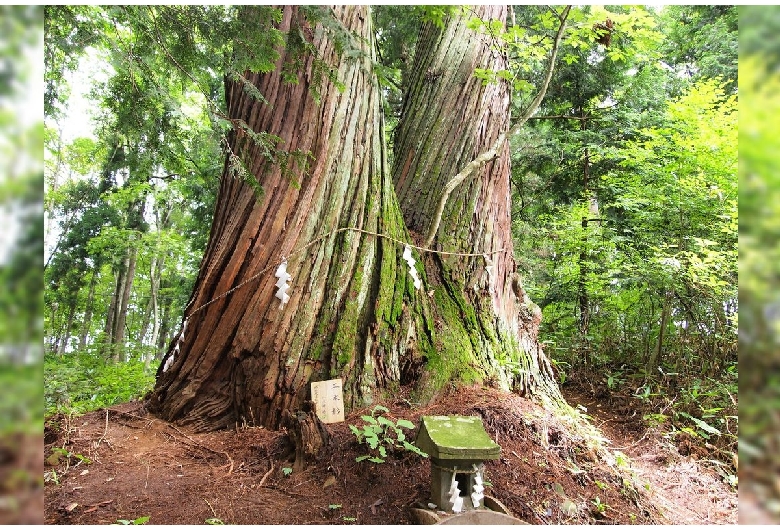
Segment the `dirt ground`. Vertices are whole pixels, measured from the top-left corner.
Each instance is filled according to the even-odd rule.
[[[250,427],[199,435],[149,416],[139,401],[75,417],[52,417],[46,421],[44,454],[45,524],[106,524],[148,517],[148,524],[416,524],[410,508],[429,502],[430,462],[410,453],[392,456],[383,464],[354,461],[363,452],[348,424],[363,425],[360,415],[370,413],[370,409],[352,412],[343,423],[327,425],[332,440],[316,464],[300,472],[291,472],[293,455],[289,434]],[[576,389],[566,393],[571,405],[582,404],[604,436],[604,451],[595,445],[586,428],[578,427],[573,419],[557,419],[534,403],[515,395],[484,388],[460,388],[443,395],[433,404],[421,408],[402,395],[383,405],[391,409],[386,418],[412,420],[417,426],[421,415],[480,415],[488,433],[501,447],[501,459],[486,462],[486,493],[503,503],[513,515],[531,524],[737,524],[737,493],[721,481],[715,472],[703,464],[707,458],[694,451],[683,457],[675,444],[643,426],[628,404],[602,402]]]

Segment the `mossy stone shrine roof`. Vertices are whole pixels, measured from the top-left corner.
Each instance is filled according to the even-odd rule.
[[[485,431],[481,418],[474,416],[422,416],[421,425],[416,441],[417,446],[432,457],[442,460],[478,460],[499,459],[501,447],[493,441]]]

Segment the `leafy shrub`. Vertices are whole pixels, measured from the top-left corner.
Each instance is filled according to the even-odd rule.
[[[361,455],[355,459],[359,462],[365,460],[376,463],[383,463],[389,452],[397,450],[408,451],[425,458],[429,456],[406,439],[406,435],[402,429],[413,429],[415,424],[405,419],[398,419],[396,423],[380,414],[390,410],[378,404],[372,411],[371,415],[362,415],[361,417],[366,423],[360,428],[354,425],[349,426],[359,443],[367,445],[370,450],[369,454]]]
[[[40,365],[30,365],[24,366],[0,364],[0,383],[3,389],[3,398],[0,402],[0,435],[19,432],[40,432],[40,427],[43,422],[43,411],[41,407],[41,378]]]
[[[156,364],[152,364],[147,368],[143,362],[134,360],[118,363],[108,362],[96,356],[84,353],[77,353],[61,356],[46,356],[44,363],[44,391],[46,414],[61,412],[83,413],[139,398],[153,387]]]

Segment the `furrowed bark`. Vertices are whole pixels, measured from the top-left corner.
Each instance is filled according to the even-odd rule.
[[[284,412],[296,410],[309,396],[308,382],[338,377],[344,380],[345,404],[349,407],[370,402],[375,393],[399,384],[405,366],[414,366],[415,344],[407,344],[415,297],[401,259],[402,247],[395,242],[356,231],[333,231],[348,226],[408,241],[384,159],[379,94],[371,69],[372,32],[367,7],[351,6],[334,7],[335,16],[364,39],[364,58],[340,61],[321,27],[309,27],[296,6],[284,6],[282,31],[298,23],[314,45],[320,58],[338,67],[338,78],[347,87],[341,93],[329,81],[322,84],[319,103],[312,98],[312,60],[309,56],[297,84],[285,83],[280,74],[285,52],[272,74],[244,74],[272,104],[266,105],[246,94],[240,81],[226,83],[229,119],[242,120],[255,132],[268,132],[282,137],[284,150],[310,151],[314,159],[307,175],[298,177],[299,187],[264,159],[257,145],[238,129],[231,134],[230,146],[262,184],[265,194],[258,200],[250,184],[230,176],[227,163],[222,178],[210,239],[187,313],[187,330],[175,356],[175,340],[162,363],[150,408],[164,418],[205,430],[232,426],[238,421],[278,428]],[[291,299],[283,308],[275,296],[275,268],[287,256]],[[243,284],[226,297],[217,297]],[[172,356],[168,371],[163,369]]]
[[[248,95],[243,81],[227,82],[228,118],[253,130],[280,136],[285,150],[311,152],[312,164],[297,186],[263,156],[262,150],[240,126],[229,137],[229,151],[244,161],[265,192],[258,200],[251,185],[233,175],[226,161],[209,241],[185,317],[186,331],[175,339],[164,357],[148,407],[164,419],[207,430],[234,426],[238,422],[277,428],[285,415],[299,409],[309,397],[309,382],[341,377],[347,409],[367,405],[378,396],[410,384],[422,402],[450,381],[489,383],[549,397],[557,392],[550,367],[535,340],[539,317],[526,297],[519,301],[511,285],[516,276],[509,215],[508,147],[481,169],[477,177],[456,188],[445,212],[436,249],[474,255],[470,257],[414,250],[424,288],[416,290],[402,255],[404,242],[415,242],[429,222],[440,190],[449,177],[507,132],[509,95],[504,86],[484,86],[471,75],[475,66],[500,59],[486,44],[452,23],[440,34],[432,29],[421,41],[420,62],[407,99],[396,147],[395,183],[386,164],[379,90],[372,73],[373,37],[368,9],[360,6],[334,7],[336,17],[359,37],[365,56],[340,60],[322,27],[310,27],[295,6],[284,6],[282,31],[298,24],[324,61],[337,67],[343,93],[327,81],[320,87],[321,101],[312,99],[313,60],[307,57],[298,84],[285,84],[279,71],[286,58],[284,51],[273,73],[244,75],[271,104],[267,105]],[[280,309],[274,271],[284,257],[291,276],[290,301]]]
[[[439,307],[453,306],[475,326],[463,328],[465,343],[481,373],[494,380],[500,386],[558,401],[560,397],[550,365],[537,340],[540,315],[538,308],[522,293],[511,288],[517,276],[511,231],[508,146],[506,140],[509,130],[509,90],[506,84],[484,84],[473,75],[475,68],[501,70],[506,68],[504,56],[493,48],[496,44],[485,34],[477,34],[466,27],[467,16],[455,15],[440,29],[430,23],[422,31],[395,141],[396,150],[393,174],[400,203],[410,230],[436,236],[427,242],[444,251],[478,254],[478,257],[446,256],[426,262],[429,277],[438,276],[446,288],[437,300]],[[505,6],[475,6],[472,11],[484,20],[495,19],[505,22],[507,13]],[[562,33],[562,28],[556,39],[556,49]]]
[[[482,152],[447,182],[442,191],[425,238],[425,245],[430,246],[433,242],[439,227],[444,209],[453,190],[465,180],[474,174],[487,162],[499,156],[499,152],[503,147],[506,141],[519,131],[522,126],[527,122],[540,106],[546,94],[556,64],[557,54],[566,25],[566,21],[571,8],[571,5],[565,7],[560,17],[560,24],[553,43],[550,59],[543,82],[533,101],[509,131],[500,134],[495,142],[486,150]]]

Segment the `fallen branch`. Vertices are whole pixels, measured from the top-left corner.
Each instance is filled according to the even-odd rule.
[[[258,484],[258,486],[263,486],[264,483],[267,478],[272,472],[274,469],[275,465],[272,460],[271,462],[271,466],[269,470],[265,473]]]

